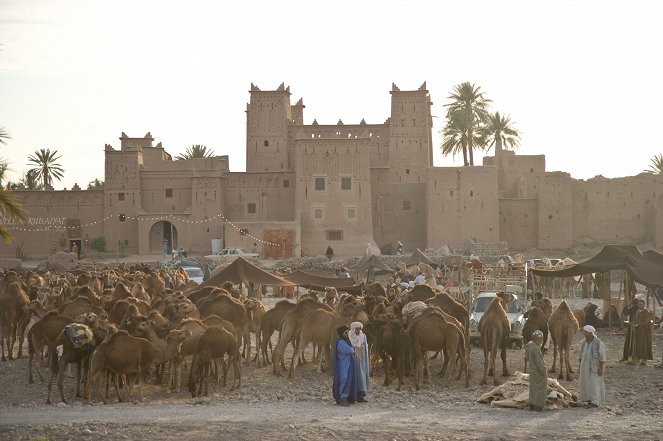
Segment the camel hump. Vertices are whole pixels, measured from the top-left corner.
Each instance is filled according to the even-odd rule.
[[[570,309],[568,305],[565,300],[562,300],[557,309],[561,311],[566,311],[570,312]]]

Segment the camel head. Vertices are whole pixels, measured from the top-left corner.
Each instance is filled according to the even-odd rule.
[[[23,311],[27,314],[34,315],[40,318],[44,316],[47,312],[43,305],[37,300],[32,300],[27,304],[23,306]]]

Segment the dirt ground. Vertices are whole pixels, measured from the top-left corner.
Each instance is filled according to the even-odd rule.
[[[60,402],[56,386],[53,391],[54,405],[45,405],[48,383],[27,384],[27,358],[0,363],[0,440],[67,440],[90,439],[117,440],[220,440],[323,440],[342,439],[367,440],[578,439],[660,439],[663,435],[663,370],[653,366],[662,362],[663,336],[656,332],[654,338],[654,361],[645,367],[636,367],[620,362],[624,337],[599,329],[598,336],[605,341],[609,360],[605,373],[607,404],[599,409],[569,408],[541,413],[492,407],[475,401],[494,386],[480,386],[484,356],[480,348],[473,348],[471,355],[472,376],[469,389],[454,381],[446,388],[446,380],[435,377],[417,393],[409,377],[401,392],[397,392],[394,385],[382,387],[383,371],[378,371],[371,381],[368,403],[343,408],[335,405],[331,396],[331,378],[327,373],[317,374],[311,364],[297,368],[295,379],[272,376],[271,366],[259,368],[254,364],[243,364],[242,369],[242,387],[234,391],[219,387],[209,398],[192,399],[188,393],[172,394],[157,386],[147,386],[144,403],[84,404],[74,398],[73,379],[66,378],[65,389],[70,406]],[[509,349],[507,359],[511,373],[523,369],[523,350]],[[576,375],[571,381],[560,381],[570,392],[578,392]],[[575,338],[573,365],[577,370],[577,353],[582,337],[580,333]],[[440,371],[439,359],[431,362],[432,372]],[[552,352],[544,356],[548,367],[552,362]]]

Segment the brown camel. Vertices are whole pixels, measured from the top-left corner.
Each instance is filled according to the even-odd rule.
[[[123,401],[118,387],[118,375],[126,375],[128,382],[128,400],[131,400],[131,394],[134,383],[138,382],[139,388],[140,401],[143,401],[143,374],[154,364],[158,364],[169,358],[172,358],[172,354],[176,353],[183,340],[189,336],[189,332],[174,330],[168,334],[165,348],[161,349],[146,339],[129,335],[126,331],[118,331],[100,344],[94,352],[90,361],[90,370],[88,380],[85,387],[85,399],[89,401],[91,391],[101,378],[110,373],[115,373],[115,388],[119,402]],[[106,403],[108,392],[108,387],[102,398]]]
[[[547,319],[549,319],[551,314],[554,308],[550,299],[546,298],[544,298],[539,300],[535,300],[531,302],[531,308],[538,307],[543,311],[546,316]]]
[[[290,368],[289,378],[293,378],[295,369],[295,360],[301,357],[306,346],[312,342],[320,348],[317,355],[318,361],[317,373],[322,373],[323,352],[327,358],[331,351],[330,346],[331,342],[330,338],[331,334],[332,324],[334,321],[334,313],[321,309],[317,309],[310,312],[304,319],[301,324],[301,329],[298,334],[296,349],[293,353]],[[326,362],[329,363],[329,357]]]
[[[566,381],[572,381],[571,373],[573,373],[570,362],[570,352],[574,337],[579,328],[578,321],[564,300],[560,304],[552,313],[548,323],[554,348],[553,363],[549,371],[554,374],[557,355],[559,351],[560,363],[560,371],[558,379],[563,379],[563,362],[566,366],[567,370]]]
[[[291,310],[284,314],[281,324],[278,341],[273,353],[272,366],[274,375],[281,375],[280,369],[283,361],[283,354],[289,342],[293,342],[293,347],[297,333],[301,328],[303,321],[310,312],[316,309],[323,309],[332,312],[332,308],[325,304],[317,300],[309,298],[305,298],[298,302]]]
[[[261,301],[256,298],[249,298],[244,303],[246,310],[248,331],[246,334],[246,338],[244,342],[242,356],[245,357],[245,362],[249,363],[251,356],[251,341],[250,337],[251,333],[256,333],[256,358],[259,351],[258,333],[259,334],[261,327],[261,321],[267,309],[265,305]]]
[[[469,315],[468,311],[463,304],[445,292],[440,292],[433,297],[426,301],[427,304],[438,307],[443,311],[458,320],[462,326],[462,329],[464,333],[467,349],[469,353]]]
[[[403,327],[400,319],[393,319],[384,324],[380,330],[378,337],[377,350],[382,359],[385,373],[384,386],[388,386],[390,383],[389,375],[390,371],[389,360],[394,367],[399,380],[397,391],[400,391],[401,387],[404,383],[403,378],[405,367],[405,362],[410,352],[410,337]]]
[[[13,349],[17,339],[17,329],[18,331],[18,349],[17,358],[21,358],[22,354],[22,346],[25,328],[31,315],[25,311],[30,302],[28,295],[21,287],[21,283],[17,282],[8,284],[3,290],[0,290],[0,349],[2,361],[6,361],[4,350],[5,341],[6,341],[9,360],[14,360]]]
[[[436,293],[434,289],[428,285],[422,284],[414,286],[410,293],[410,301],[421,301],[425,302],[430,299],[434,297]]]
[[[541,331],[543,334],[543,343],[541,347],[544,348],[547,341],[549,332],[548,325],[548,319],[543,311],[537,306],[535,306],[527,312],[527,317],[522,330],[523,341],[529,341],[532,337],[533,332],[537,330]],[[528,362],[525,356],[525,362],[524,373],[527,373],[527,366]]]
[[[45,315],[30,328],[27,335],[28,345],[28,358],[29,374],[28,383],[33,385],[33,361],[36,353],[42,355],[43,347],[47,346],[49,357],[52,352],[55,339],[62,331],[66,325],[72,323],[72,319],[61,315],[56,311],[50,311]],[[37,373],[42,383],[44,380],[37,365]]]
[[[431,351],[443,351],[445,355],[445,362],[454,357],[459,359],[461,363],[460,369],[457,379],[459,379],[464,371],[466,378],[466,388],[469,384],[469,369],[466,350],[462,328],[448,320],[439,308],[430,307],[412,321],[408,329],[413,351],[415,370],[415,387],[419,390],[425,369],[426,359],[426,352]],[[444,375],[445,367],[439,374]],[[449,372],[450,378],[453,372]]]
[[[241,387],[241,373],[239,363],[239,345],[234,335],[225,329],[214,327],[210,327],[199,338],[196,349],[196,354],[192,363],[189,377],[188,388],[193,397],[200,395],[208,396],[208,383],[211,361],[222,358],[227,354],[230,362],[234,370],[234,378],[231,390]],[[225,387],[227,370],[224,362],[224,377],[223,384]],[[199,383],[199,388],[196,390],[196,383]]]
[[[105,312],[103,308],[95,304],[86,297],[77,297],[75,299],[60,305],[57,310],[60,314],[69,317],[74,317],[92,312],[98,315],[105,314]]]
[[[481,384],[483,385],[487,384],[487,376],[492,374],[494,381],[494,385],[498,385],[496,373],[495,361],[499,347],[503,366],[503,376],[508,376],[509,373],[506,362],[506,350],[508,338],[510,330],[510,323],[505,308],[506,304],[502,297],[496,297],[490,304],[478,323],[478,328],[484,353],[484,375]]]
[[[281,323],[284,315],[295,307],[295,304],[290,302],[287,300],[281,300],[271,309],[266,311],[261,320],[261,327],[259,333],[257,333],[257,344],[260,348],[260,352],[262,356],[262,365],[266,366],[270,362],[266,347],[269,345],[271,351],[271,337],[275,330],[280,329]],[[258,366],[261,367],[261,361],[259,356],[258,361]]]
[[[237,335],[237,341],[241,346],[243,339],[247,339],[248,329],[248,320],[245,306],[239,301],[228,295],[217,295],[215,298],[207,300],[209,298],[201,299],[197,305],[201,318],[205,318],[214,315],[231,322],[235,328]]]

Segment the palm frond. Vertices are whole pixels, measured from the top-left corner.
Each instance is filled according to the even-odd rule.
[[[645,170],[644,171],[644,172],[652,174],[659,174],[663,175],[663,154],[659,154],[661,155],[656,155],[651,159],[651,163],[649,168]]]
[[[8,192],[4,190],[0,190],[0,216],[13,220],[16,220],[22,222],[27,222],[28,218],[28,213],[16,199]],[[11,241],[12,235],[4,226],[0,225],[0,238],[7,243]]]
[[[0,144],[6,144],[6,140],[11,138],[8,131],[6,130],[4,126],[0,126]]]

